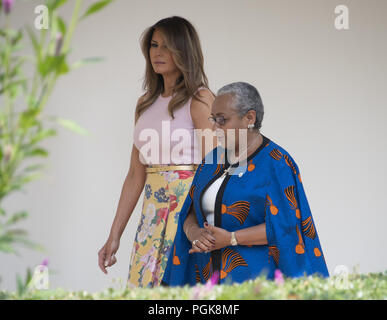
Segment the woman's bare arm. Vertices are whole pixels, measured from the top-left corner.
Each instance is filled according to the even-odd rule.
[[[133,211],[143,190],[146,178],[145,165],[141,163],[139,156],[139,152],[137,148],[133,145],[132,149],[131,158],[130,168],[123,185],[117,209],[116,213],[111,229],[110,233],[109,238],[116,239],[120,239],[122,234]]]
[[[192,246],[192,247],[189,251],[189,253],[195,252],[199,252],[210,251],[213,246],[215,242],[215,239],[209,231],[203,228],[199,228],[198,222],[195,211],[191,204],[190,210],[184,222],[183,229],[186,235],[188,240],[192,243],[194,240],[198,240],[196,244]]]
[[[235,232],[235,236],[238,243],[238,245],[265,245],[269,242],[267,242],[266,231],[266,223],[263,223],[258,225],[238,230]]]
[[[190,210],[184,222],[183,229],[188,239],[188,240],[192,242],[195,239],[192,239],[191,233],[197,229],[199,229],[198,222],[195,214],[193,210],[193,206],[191,204]]]
[[[116,213],[111,227],[109,236],[106,242],[98,252],[98,264],[101,270],[106,274],[107,272],[106,268],[111,266],[116,263],[117,260],[115,254],[119,248],[120,240],[123,232],[143,190],[146,179],[146,166],[140,160],[138,150],[133,143],[129,171],[124,181]],[[140,97],[137,103],[141,101],[142,97]]]

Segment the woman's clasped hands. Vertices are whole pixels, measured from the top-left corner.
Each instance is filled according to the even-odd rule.
[[[217,250],[230,245],[231,236],[230,232],[226,230],[212,225],[205,222],[204,224],[204,228],[200,228],[198,227],[191,231],[190,236],[190,240],[192,240],[192,247],[189,251],[189,253],[207,253],[214,250]]]

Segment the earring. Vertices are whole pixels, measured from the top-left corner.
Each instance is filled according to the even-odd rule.
[[[254,128],[254,124],[248,124],[248,129],[250,129]]]

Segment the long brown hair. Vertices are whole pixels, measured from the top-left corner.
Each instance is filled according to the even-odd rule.
[[[209,89],[208,80],[203,69],[204,60],[198,35],[192,24],[184,18],[177,16],[173,16],[161,20],[144,31],[140,41],[142,51],[146,60],[146,70],[142,88],[146,91],[141,100],[136,106],[135,123],[140,116],[158,97],[164,91],[164,84],[162,75],[155,73],[151,64],[149,53],[153,33],[156,28],[162,32],[165,38],[166,45],[171,54],[176,65],[182,74],[176,81],[173,91],[173,96],[168,106],[169,115],[174,118],[173,112],[184,105],[191,97],[203,102],[200,98],[200,90],[195,94],[196,90],[202,86]]]

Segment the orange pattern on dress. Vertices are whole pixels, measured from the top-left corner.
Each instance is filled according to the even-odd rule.
[[[269,246],[269,260],[271,255],[272,256],[277,266],[278,266],[279,262],[279,257],[280,253],[278,248],[276,247],[278,246],[272,245],[274,246]]]
[[[224,159],[225,153],[224,151],[220,156],[220,159],[221,163],[224,163]]]
[[[180,265],[180,261],[178,257],[177,255],[176,257],[176,245],[174,246],[173,257],[173,264],[176,265]]]
[[[268,196],[270,195],[267,195],[266,200],[266,205],[270,206],[270,210],[271,214],[276,215],[278,213],[278,209],[273,203],[270,197]]]
[[[193,198],[193,194],[195,189],[195,185],[191,185],[190,189],[189,194],[191,198],[192,200]]]
[[[201,281],[201,279],[199,269],[197,264],[195,264],[195,277],[196,283],[200,283]]]
[[[247,168],[249,172],[253,171],[255,168],[255,166],[252,162],[252,158],[249,162],[248,167],[249,168]]]
[[[219,164],[218,164],[216,168],[214,173],[213,174],[213,175],[217,175],[220,171],[223,165]]]
[[[316,235],[316,233],[314,225],[312,219],[311,215],[310,217],[302,221],[301,222],[302,232],[308,237],[312,239],[315,239]]]
[[[304,245],[300,230],[299,231],[298,225],[296,225],[296,229],[299,240],[298,244],[296,245],[295,250],[297,254],[303,254],[305,252],[304,247],[305,249],[305,245]]]
[[[321,255],[321,254],[320,250],[316,247],[314,249],[314,253],[316,257],[320,257]]]
[[[209,261],[205,266],[202,271],[203,278],[207,281],[210,277],[211,273],[212,275],[211,268],[212,262],[212,258],[210,257]]]
[[[288,187],[284,190],[285,192],[285,194],[290,203],[290,205],[292,208],[296,213],[296,217],[299,218],[301,217],[300,212],[297,201],[295,197],[295,191],[294,193],[295,185],[294,187],[293,185]]]
[[[224,214],[229,214],[233,216],[237,219],[238,219],[241,225],[244,223],[249,213],[250,203],[247,201],[238,201],[229,206],[224,205],[226,204],[222,204],[221,209],[221,213]]]
[[[292,170],[295,175],[297,174],[297,172],[296,168],[294,164],[288,155],[284,155],[284,158],[286,163]]]
[[[239,253],[228,248],[225,248],[222,254],[222,268],[220,276],[221,279],[224,279],[228,274],[230,272],[237,267],[242,266],[248,266],[246,262]]]
[[[282,154],[279,149],[274,149],[270,152],[270,156],[276,160],[280,160],[282,158]]]

